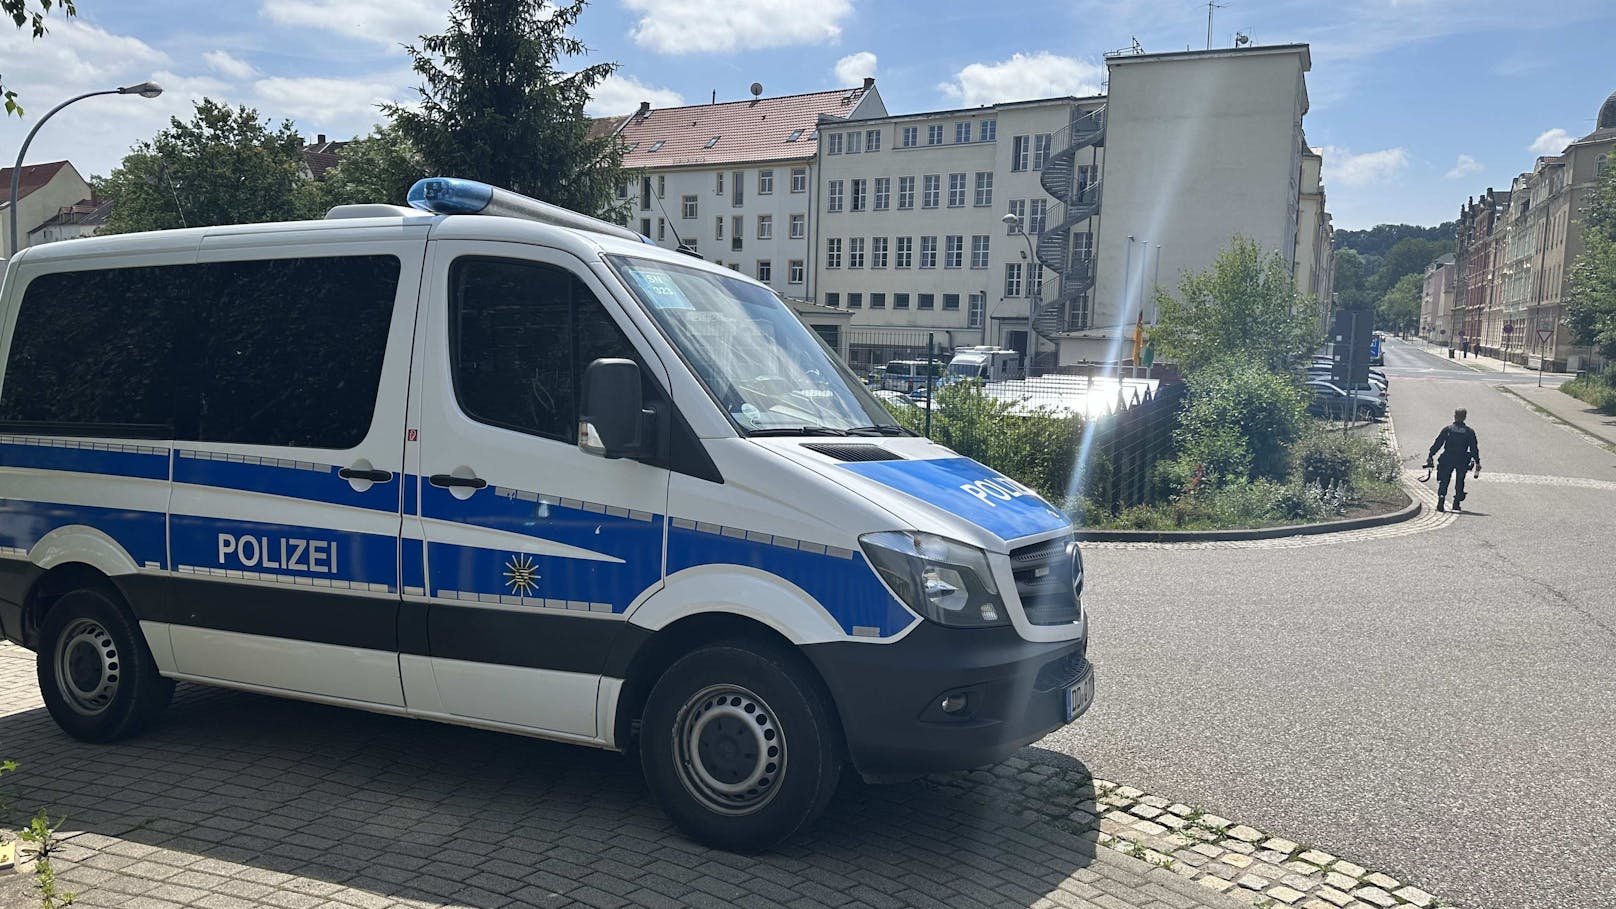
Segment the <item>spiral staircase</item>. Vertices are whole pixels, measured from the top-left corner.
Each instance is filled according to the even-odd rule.
[[[1033,328],[1044,339],[1057,343],[1065,333],[1088,329],[1089,308],[1076,306],[1093,287],[1095,280],[1095,262],[1092,248],[1079,256],[1073,257],[1072,235],[1075,228],[1100,213],[1101,181],[1080,184],[1076,157],[1083,150],[1102,145],[1105,137],[1106,107],[1102,107],[1073,120],[1069,126],[1054,136],[1053,142],[1065,141],[1064,147],[1050,155],[1041,173],[1041,186],[1056,200],[1049,217],[1061,219],[1052,226],[1046,226],[1035,246],[1038,261],[1060,277],[1060,292],[1051,299],[1044,300],[1034,313]]]

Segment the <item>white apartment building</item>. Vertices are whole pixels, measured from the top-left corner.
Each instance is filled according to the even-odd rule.
[[[1325,191],[1321,177],[1323,159],[1321,149],[1306,149],[1302,156],[1301,185],[1294,275],[1297,290],[1324,302],[1328,309],[1333,295],[1334,260],[1333,247],[1334,231],[1331,217],[1327,211]]]
[[[618,191],[630,208],[627,224],[666,248],[687,247],[708,260],[721,263],[760,280],[787,297],[807,298],[810,224],[813,218],[816,156],[820,143],[819,123],[887,115],[872,78],[857,88],[653,110],[648,103],[622,121],[617,133],[625,148],[623,166],[636,174],[633,182]]]
[[[1026,351],[1030,308],[1054,314],[1052,303],[1068,303],[1079,316],[1086,311],[1092,244],[1089,217],[1102,154],[1093,141],[1103,130],[1103,99],[1065,97],[953,110],[834,119],[821,116],[810,294],[818,302],[852,311],[851,363],[859,370],[924,346],[929,333],[941,350],[990,343]],[[1016,213],[1019,225],[1008,229],[1002,218]],[[1067,327],[1063,315],[1049,329]],[[1052,366],[1054,349],[1045,347]]]

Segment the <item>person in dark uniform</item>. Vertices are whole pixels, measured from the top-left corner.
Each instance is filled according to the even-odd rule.
[[[1438,482],[1438,512],[1445,511],[1445,501],[1450,480],[1456,474],[1453,511],[1462,511],[1461,501],[1466,497],[1465,486],[1466,474],[1473,464],[1476,478],[1481,474],[1481,464],[1477,434],[1466,423],[1467,412],[1465,408],[1457,408],[1454,413],[1454,422],[1442,429],[1429,451],[1425,467],[1431,467],[1434,458],[1436,463]],[[1437,457],[1439,449],[1443,454]]]

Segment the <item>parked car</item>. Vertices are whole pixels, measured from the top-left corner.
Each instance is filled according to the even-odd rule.
[[[1350,392],[1326,380],[1309,380],[1305,385],[1314,396],[1307,410],[1316,415],[1330,417],[1342,417],[1352,414],[1366,414],[1376,420],[1384,418],[1387,410],[1386,395],[1371,388],[1359,388]]]
[[[1383,376],[1374,371],[1370,371],[1366,380],[1376,391],[1384,393],[1389,392],[1389,383]],[[1307,377],[1311,380],[1318,380],[1333,381],[1333,375],[1329,368],[1319,367],[1311,367],[1307,372]]]

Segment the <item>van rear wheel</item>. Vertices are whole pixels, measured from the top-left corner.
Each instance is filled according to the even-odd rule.
[[[38,683],[48,711],[60,727],[75,738],[91,742],[107,742],[135,735],[151,724],[169,704],[174,687],[173,681],[161,677],[140,630],[114,593],[95,588],[79,588],[64,595],[49,609],[40,632],[36,660]]]
[[[655,684],[646,703],[640,734],[641,761],[651,793],[680,829],[704,845],[736,852],[759,852],[779,843],[819,816],[836,790],[843,762],[836,717],[815,679],[787,655],[738,643],[725,643],[698,649],[675,662]]]

